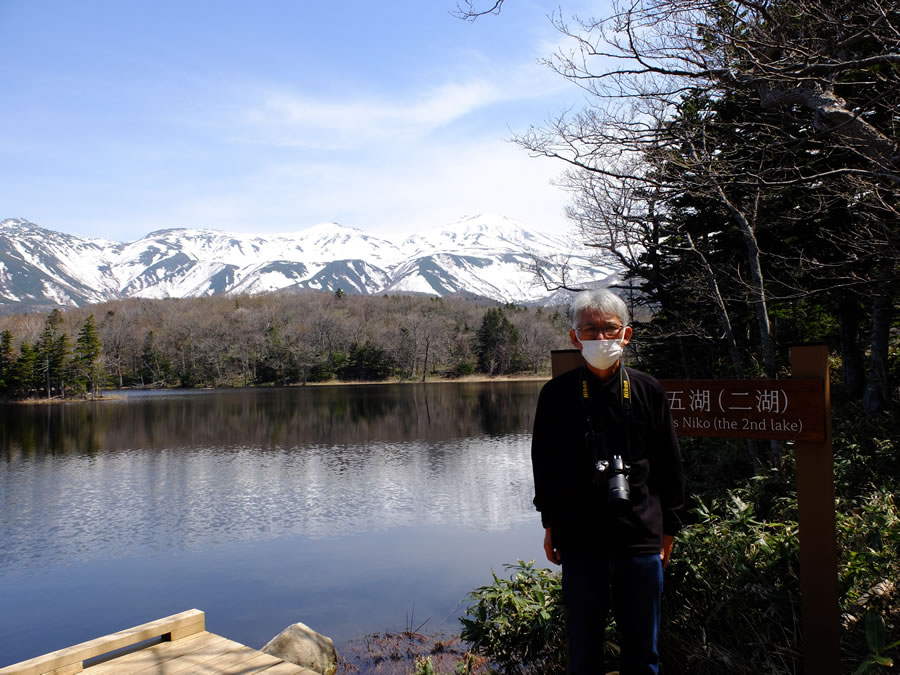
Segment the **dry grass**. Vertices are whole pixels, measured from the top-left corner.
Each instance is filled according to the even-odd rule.
[[[340,655],[339,673],[352,673],[362,675],[408,675],[415,672],[415,661],[417,657],[426,658],[430,657],[436,672],[445,673],[454,673],[458,663],[465,660],[467,656],[465,645],[458,637],[441,634],[425,634],[413,631],[404,631],[393,633],[373,634],[350,642]],[[483,658],[479,657],[472,673],[488,673],[487,666]]]

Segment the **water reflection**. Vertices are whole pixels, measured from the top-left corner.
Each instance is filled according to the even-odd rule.
[[[403,628],[386,622],[402,618],[414,602],[424,616],[450,616],[469,589],[489,581],[489,569],[540,553],[540,524],[531,504],[530,430],[540,382],[316,388],[133,396],[110,402],[40,406],[0,408],[0,607],[16,607],[16,612],[0,612],[0,633],[15,637],[0,647],[1,665],[195,606],[206,610],[213,630],[258,647],[288,624],[301,619],[339,640],[368,632]],[[94,610],[82,621],[86,604]]]
[[[184,394],[131,392],[114,401],[75,404],[1,407],[0,456],[11,462],[45,453],[90,453],[105,450],[198,447],[234,447],[289,448],[313,445],[356,445],[375,441],[442,440],[530,431],[535,398],[540,387],[540,382],[490,383],[441,383],[417,385],[381,385],[197,392]]]
[[[466,523],[487,530],[500,529],[530,514],[531,483],[527,435],[539,383],[510,383],[255,390],[179,396],[140,396],[96,404],[7,407],[0,438],[6,463],[0,478],[2,501],[0,571],[9,572],[68,561],[127,554],[136,550],[194,550],[215,542],[260,539],[289,534],[336,536],[410,524]]]

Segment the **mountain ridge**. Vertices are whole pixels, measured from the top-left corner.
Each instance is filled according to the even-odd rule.
[[[400,244],[353,227],[326,221],[298,231],[269,234],[234,233],[206,228],[160,228],[130,242],[78,236],[44,228],[22,218],[0,220],[0,302],[8,312],[16,307],[77,306],[125,297],[180,297],[309,289],[367,294],[392,293],[423,293],[438,296],[464,294],[520,304],[547,304],[554,295],[538,284],[531,269],[537,263],[551,281],[560,279],[565,264],[570,282],[591,285],[618,277],[621,272],[613,261],[598,263],[586,251],[577,252],[564,238],[536,232],[505,216],[476,215],[408,236]]]

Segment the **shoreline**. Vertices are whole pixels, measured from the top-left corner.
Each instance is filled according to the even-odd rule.
[[[474,383],[516,381],[541,381],[551,379],[550,375],[533,374],[523,375],[506,375],[492,376],[480,374],[449,378],[442,377],[426,378],[424,382],[420,379],[408,379],[398,380],[394,379],[373,381],[353,381],[331,380],[324,382],[310,382],[305,384],[298,384],[286,385],[286,387],[318,386],[336,386],[357,385],[361,384],[368,385],[409,384],[460,383],[470,382]],[[264,387],[249,387],[253,388],[266,388]]]
[[[295,383],[286,385],[267,384],[263,385],[198,387],[187,388],[175,387],[128,387],[104,389],[102,394],[94,398],[31,398],[6,400],[1,403],[17,405],[43,405],[97,403],[108,401],[123,400],[127,395],[118,395],[119,392],[143,391],[152,392],[170,392],[174,393],[192,391],[226,391],[242,389],[264,389],[341,386],[359,385],[364,386],[391,385],[405,385],[467,383],[549,381],[552,377],[548,374],[506,375],[493,376],[477,374],[453,378],[438,377],[414,380],[410,379],[398,380],[394,379],[373,381],[355,381],[333,380],[322,382]]]

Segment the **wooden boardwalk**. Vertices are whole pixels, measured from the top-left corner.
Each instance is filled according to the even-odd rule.
[[[204,612],[194,609],[21,662],[0,669],[0,675],[67,675],[83,672],[91,675],[141,673],[148,675],[159,673],[209,674],[218,673],[238,674],[263,673],[270,675],[292,674],[299,675],[318,675],[315,671],[285,662],[275,657],[206,631]]]

